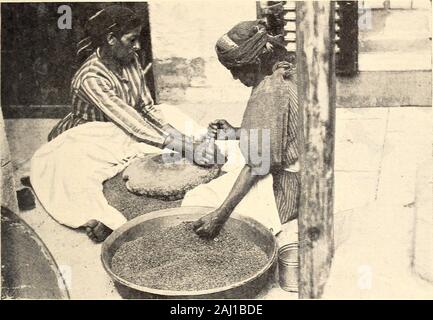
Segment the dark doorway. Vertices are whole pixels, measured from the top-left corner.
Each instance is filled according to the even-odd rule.
[[[336,1],[335,30],[336,37],[335,41],[336,73],[339,76],[355,76],[358,71],[358,1]],[[264,7],[274,6],[281,3],[283,6],[284,21],[278,30],[282,30],[278,34],[283,34],[287,50],[294,52],[296,51],[296,1],[263,1],[257,3],[257,18],[263,18]]]
[[[114,3],[92,2],[94,3],[13,3],[1,4],[1,78],[1,99],[3,108],[7,107],[6,117],[14,110],[12,106],[22,106],[36,106],[69,105],[69,97],[70,83],[74,73],[82,62],[76,59],[76,46],[84,35],[84,26],[87,19],[101,9]],[[141,60],[144,68],[152,59],[148,6],[144,1],[139,3],[116,3],[133,9],[144,21],[142,36]],[[57,22],[63,13],[58,13],[58,8],[62,5],[67,5],[71,8],[72,18],[72,29],[60,29]],[[148,86],[154,96],[154,85],[153,72],[151,69],[147,74]]]

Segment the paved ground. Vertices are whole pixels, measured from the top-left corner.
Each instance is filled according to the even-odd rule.
[[[432,108],[414,107],[396,108],[379,108],[337,109],[335,180],[335,201],[336,239],[337,247],[331,277],[325,294],[326,298],[418,298],[433,297],[433,285],[415,276],[411,270],[412,245],[415,205],[416,171],[420,164],[432,156],[431,126],[432,120]],[[100,260],[100,245],[93,244],[84,234],[59,225],[38,205],[36,209],[19,214],[35,229],[52,253],[63,272],[69,287],[72,299],[116,299],[120,298],[111,281],[103,269]],[[46,135],[56,120],[6,120],[6,127],[17,177],[27,172],[27,161],[38,146],[45,141]],[[295,299],[295,294],[285,293],[276,286],[261,295],[266,299]],[[432,205],[427,200],[423,205]]]
[[[336,216],[345,211],[344,239],[337,250],[334,260],[331,274],[325,294],[326,298],[382,299],[387,298],[402,299],[433,298],[433,284],[422,280],[415,275],[411,266],[414,252],[413,243],[416,210],[430,213],[428,223],[432,226],[432,214],[431,169],[429,180],[418,190],[430,188],[429,197],[416,195],[416,174],[422,164],[431,163],[432,150],[431,129],[432,118],[430,108],[385,108],[373,109],[345,110],[338,120],[336,158]],[[424,247],[433,250],[433,237],[424,235]],[[431,269],[432,261],[428,261]]]

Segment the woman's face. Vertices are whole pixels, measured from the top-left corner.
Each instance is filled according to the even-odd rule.
[[[140,35],[141,31],[141,27],[137,27],[117,38],[112,47],[113,55],[116,59],[122,63],[128,63],[132,61],[134,57],[134,55],[141,47],[139,40]]]
[[[246,66],[237,68],[234,68],[230,70],[234,79],[239,81],[246,86],[249,87],[255,86],[257,81],[258,68],[255,64],[250,66]]]

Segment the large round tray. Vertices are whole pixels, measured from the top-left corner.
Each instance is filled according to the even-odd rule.
[[[101,257],[104,268],[113,280],[121,296],[128,299],[160,299],[164,298],[173,299],[239,299],[254,298],[273,278],[275,270],[278,249],[275,237],[268,229],[258,222],[250,218],[238,215],[234,213],[224,227],[234,232],[241,238],[256,243],[267,255],[268,261],[264,267],[259,270],[252,276],[241,281],[224,287],[195,291],[182,291],[162,290],[138,285],[130,282],[114,274],[111,268],[111,259],[119,247],[124,243],[143,236],[147,232],[156,228],[165,228],[173,226],[185,221],[193,221],[214,210],[214,208],[204,207],[180,207],[152,212],[133,219],[114,231],[103,243]]]

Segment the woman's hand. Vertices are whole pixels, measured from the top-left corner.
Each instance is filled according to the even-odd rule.
[[[183,157],[196,164],[202,166],[212,166],[216,164],[224,164],[226,160],[225,156],[221,153],[217,145],[215,144],[213,139],[196,142],[195,143],[192,137],[188,137],[169,130],[168,127],[166,131],[171,133],[166,137],[163,148],[167,148],[176,152],[181,153]]]
[[[216,237],[220,232],[225,223],[228,218],[226,211],[220,208],[206,215],[193,223],[193,229],[197,235],[203,238],[212,239]]]
[[[216,164],[220,164],[221,165],[225,164],[227,160],[225,155],[221,152],[219,148],[215,143],[215,139],[206,140],[198,143],[193,143],[194,153],[194,157],[193,161],[197,164],[203,166],[212,166]]]
[[[223,119],[218,119],[211,122],[208,127],[208,132],[213,135],[213,136],[216,140],[218,137],[218,131],[220,130],[224,132],[225,137],[232,139],[236,139],[236,128],[234,127],[225,120]]]
[[[203,166],[211,166],[215,164],[214,158],[215,158],[215,151],[208,147],[208,144],[204,142],[200,143],[193,143],[192,146],[193,151],[189,153],[188,156],[189,160],[192,161],[198,165]]]

